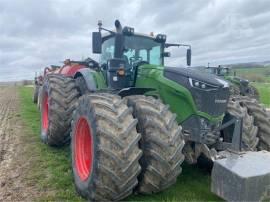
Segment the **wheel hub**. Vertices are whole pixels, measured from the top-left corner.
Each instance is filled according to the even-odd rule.
[[[48,94],[45,94],[42,105],[42,125],[43,131],[44,129],[47,133],[48,127]]]
[[[85,118],[81,117],[77,122],[76,124],[75,139],[75,164],[77,172],[81,180],[83,181],[87,180],[89,176],[90,176],[92,171],[93,157],[93,140],[91,132],[90,126]]]

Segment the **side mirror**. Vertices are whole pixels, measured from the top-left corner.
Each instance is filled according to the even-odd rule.
[[[163,57],[170,57],[171,56],[170,52],[164,52],[160,55]]]
[[[191,64],[191,49],[189,49],[191,48],[187,49],[186,58],[187,62],[187,65],[190,66]]]
[[[102,51],[102,40],[101,33],[99,32],[93,32],[92,35],[92,52],[98,54],[100,54]]]

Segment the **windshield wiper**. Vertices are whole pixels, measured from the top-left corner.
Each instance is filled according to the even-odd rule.
[[[185,47],[189,47],[189,49],[191,49],[191,45],[183,44],[178,44],[170,43],[166,43],[165,46],[165,48],[172,47],[172,46],[177,47],[184,46]]]

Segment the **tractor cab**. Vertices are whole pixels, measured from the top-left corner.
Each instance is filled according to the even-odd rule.
[[[224,77],[225,76],[229,76],[231,73],[231,69],[228,67],[224,67],[220,65],[218,66],[212,67],[208,66],[207,68],[208,72],[215,75]]]
[[[145,64],[160,66],[164,66],[164,58],[170,56],[170,53],[165,51],[166,48],[173,46],[181,47],[182,46],[188,47],[187,52],[187,65],[190,66],[191,62],[191,49],[190,45],[180,44],[166,44],[166,35],[162,34],[157,34],[155,37],[153,33],[149,35],[139,34],[134,32],[134,28],[128,27],[122,27],[119,21],[117,19],[115,22],[116,31],[113,31],[103,28],[101,22],[98,23],[99,28],[99,32],[93,32],[93,53],[97,53],[100,54],[100,65],[105,75],[109,87],[113,89],[120,89],[134,86],[134,82],[136,79],[136,75],[138,67]],[[106,35],[101,34],[101,30],[107,31]]]

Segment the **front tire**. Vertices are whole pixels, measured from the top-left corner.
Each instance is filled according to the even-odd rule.
[[[33,103],[37,103],[38,101],[38,97],[40,86],[39,85],[35,85],[32,99],[33,101]]]
[[[119,96],[110,94],[101,93],[85,94],[79,99],[77,108],[74,112],[73,116],[71,138],[72,164],[75,185],[76,189],[80,195],[92,201],[112,201],[124,199],[131,194],[138,183],[137,178],[141,170],[139,162],[142,152],[139,148],[138,143],[141,137],[136,130],[137,120],[133,118],[131,110],[127,107],[125,103]]]
[[[255,87],[250,85],[249,88],[249,92],[248,96],[251,98],[253,98],[257,100],[259,103],[260,99],[260,96],[258,91]]]
[[[258,132],[258,128],[254,125],[254,118],[248,114],[248,110],[245,106],[241,105],[241,103],[233,98],[231,98],[228,103],[227,110],[227,111],[224,118],[225,122],[228,116],[233,116],[238,118],[242,118],[243,122],[242,131],[242,149],[244,150],[255,151],[259,141],[259,139],[257,136]],[[230,138],[233,133],[233,126],[227,128],[222,131],[223,134],[225,139],[228,137]]]
[[[258,137],[259,139],[258,150],[265,150],[270,151],[270,115],[263,106],[264,105],[259,104],[257,100],[247,97],[241,96],[243,97],[236,97],[233,99],[237,100],[248,109],[248,113],[252,116],[254,117],[254,123],[258,128]]]
[[[63,75],[57,74],[51,74],[46,76],[47,77],[42,87],[41,98],[41,138],[43,142],[52,146],[60,146],[65,144],[69,141],[70,137],[70,127],[72,116],[73,111],[75,108],[76,102],[79,96],[79,94],[74,80]]]
[[[240,91],[239,86],[235,85],[236,84],[231,84],[229,89],[231,98],[233,96],[235,96],[240,95]]]
[[[126,98],[129,106],[133,107],[134,111],[133,115],[139,120],[137,129],[142,135],[140,146],[143,151],[143,156],[140,162],[142,167],[142,171],[139,177],[139,184],[137,188],[139,193],[148,194],[159,192],[167,188],[175,183],[182,170],[181,165],[184,160],[184,155],[181,153],[185,143],[184,142],[182,132],[182,128],[176,123],[176,115],[171,113],[166,105],[164,105],[161,101],[151,97],[142,96],[138,95],[139,96],[131,96]]]

